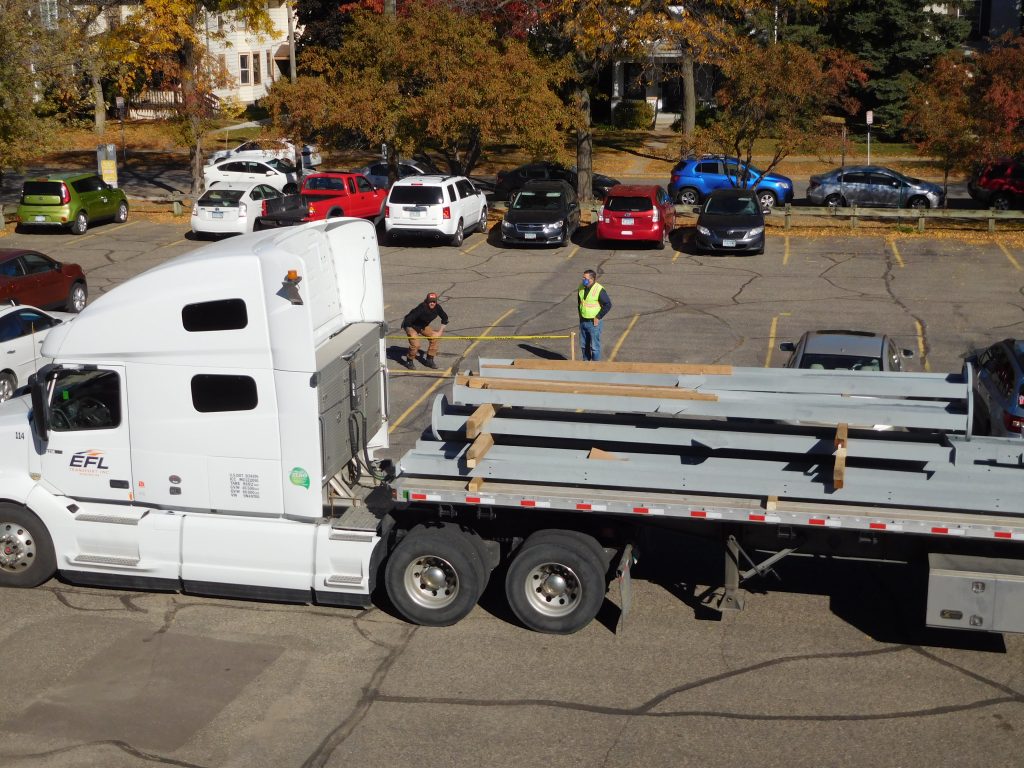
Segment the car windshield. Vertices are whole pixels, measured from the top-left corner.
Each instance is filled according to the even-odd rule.
[[[436,186],[411,186],[396,186],[392,188],[389,203],[395,204],[432,205],[444,203],[442,187]]]
[[[707,201],[704,212],[709,214],[724,215],[757,214],[759,209],[756,200],[752,197],[736,197],[728,196],[718,197],[712,196]]]
[[[881,370],[880,358],[876,357],[857,356],[837,354],[809,354],[805,353],[801,359],[799,367],[803,369],[848,370],[877,371]]]
[[[294,172],[295,167],[291,162],[277,158],[272,158],[265,161],[267,165],[283,173],[287,173]]]
[[[212,207],[237,207],[240,200],[243,194],[242,190],[212,189],[204,193],[197,203],[201,206]]]
[[[518,210],[560,210],[563,206],[562,200],[563,194],[558,191],[540,191],[524,190],[517,195],[511,209]]]
[[[650,211],[653,207],[652,201],[648,197],[636,196],[615,196],[606,198],[604,205],[605,209],[610,211],[637,212]]]

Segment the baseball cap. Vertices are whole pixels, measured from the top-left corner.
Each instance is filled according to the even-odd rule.
[[[439,296],[435,293],[431,292],[432,293],[428,293],[426,297],[426,301],[437,301],[438,297]]]

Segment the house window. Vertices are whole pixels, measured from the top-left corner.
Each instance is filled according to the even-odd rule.
[[[261,84],[261,59],[258,53],[252,53],[253,81],[253,85],[257,85]]]
[[[250,56],[247,52],[243,54],[239,54],[239,81],[241,85],[250,85]]]
[[[266,52],[266,67],[267,79],[272,82],[274,78],[273,56],[272,51],[268,50]]]

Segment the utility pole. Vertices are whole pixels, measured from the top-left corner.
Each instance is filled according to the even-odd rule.
[[[388,169],[388,174],[389,188],[398,178],[398,159],[397,150],[392,141],[389,141],[382,145],[382,150]],[[397,16],[397,0],[383,0],[383,16],[394,18]]]
[[[293,7],[292,3],[288,0],[285,4],[287,14],[289,57],[289,78],[291,83],[296,83],[296,61],[294,19]]]

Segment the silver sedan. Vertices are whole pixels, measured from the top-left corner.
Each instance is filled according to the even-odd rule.
[[[945,194],[939,185],[903,175],[891,169],[877,166],[858,166],[835,169],[829,173],[811,176],[806,198],[811,205],[844,206],[930,208],[941,208],[945,201]]]

